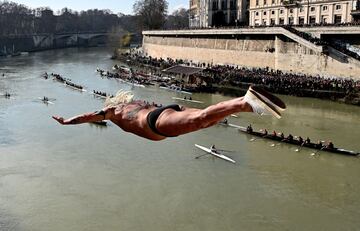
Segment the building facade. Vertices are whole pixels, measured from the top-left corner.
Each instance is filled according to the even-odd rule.
[[[359,5],[358,0],[250,0],[250,10],[249,8],[250,16],[249,21],[250,26],[260,26],[283,25],[292,25],[315,24],[326,24],[347,23],[355,21],[355,12]]]
[[[248,25],[248,21],[249,15],[248,10],[249,4],[249,0],[190,0],[190,28],[197,28],[225,26]]]
[[[201,10],[200,4],[200,0],[190,0],[189,11],[189,27],[192,28],[196,28],[200,27],[200,8]]]

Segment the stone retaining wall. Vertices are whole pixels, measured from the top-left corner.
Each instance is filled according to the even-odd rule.
[[[284,71],[316,75],[329,76],[350,77],[360,79],[360,62],[354,59],[336,54],[330,51],[330,55],[319,54],[281,35],[252,35],[233,38],[230,36],[229,38],[198,36],[185,37],[169,35],[160,36],[158,35],[144,35],[143,42],[143,49],[145,53],[153,57],[163,58],[184,59],[193,61],[216,64],[226,64],[250,67],[267,67]]]

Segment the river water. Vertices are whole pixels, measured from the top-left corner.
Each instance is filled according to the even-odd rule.
[[[159,142],[152,142],[122,131],[112,124],[105,128],[87,124],[78,126],[62,127],[51,119],[51,115],[69,116],[101,108],[103,101],[89,94],[93,89],[113,93],[120,89],[132,90],[137,98],[164,104],[173,103],[172,97],[181,95],[153,87],[135,88],[115,80],[100,78],[95,71],[96,67],[109,70],[116,62],[109,59],[110,52],[97,48],[93,49],[69,49],[41,52],[14,58],[0,59],[0,74],[5,72],[5,77],[0,77],[0,94],[7,91],[15,95],[9,99],[0,98],[0,230],[38,231],[57,230],[75,231],[88,230],[209,230],[360,230],[360,198],[360,162],[358,158],[320,152],[312,157],[312,150],[304,148],[299,152],[295,152],[296,147],[283,144],[272,147],[273,142],[259,139],[251,142],[251,137],[229,127],[217,126],[197,132]],[[238,118],[229,118],[231,123],[245,126],[251,122],[255,129],[265,128],[309,137],[313,140],[331,140],[338,146],[360,152],[360,108],[322,100],[281,96],[289,107],[281,120],[241,113]],[[237,161],[235,165],[210,157],[194,158],[204,153],[194,147],[195,143],[207,146],[214,144],[219,148],[235,151],[226,154]],[[78,92],[50,79],[46,80],[40,77],[45,71],[59,73],[79,84],[85,85],[88,92]],[[204,101],[204,106],[230,98],[222,95],[196,94],[192,98]],[[45,105],[37,98],[45,96],[56,99],[53,105]]]

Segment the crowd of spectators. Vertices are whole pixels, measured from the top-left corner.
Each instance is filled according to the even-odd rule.
[[[360,91],[360,81],[348,78],[325,77],[285,72],[278,70],[274,70],[267,68],[252,68],[224,65],[213,65],[202,63],[197,63],[181,60],[175,60],[170,58],[164,59],[159,59],[135,53],[131,53],[126,54],[126,57],[130,65],[134,65],[139,66],[143,65],[161,70],[176,65],[182,65],[195,66],[204,68],[203,72],[196,74],[196,76],[203,79],[209,85],[220,85],[224,86],[229,85],[244,88],[251,84],[261,85],[268,90],[274,93],[289,95],[322,98],[329,98],[334,99],[344,97],[349,94],[354,93],[358,94]]]
[[[205,69],[204,73],[211,76],[215,83],[221,84],[223,85],[228,84],[241,87],[243,85],[256,84],[261,85],[274,93],[298,96],[320,97],[318,98],[326,97],[339,98],[353,92],[358,92],[360,89],[360,81],[356,81],[352,79],[323,77],[292,73],[283,72],[279,70],[272,70],[268,68],[252,68],[225,66],[217,65]]]

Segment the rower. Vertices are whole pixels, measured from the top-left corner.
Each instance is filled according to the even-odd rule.
[[[228,124],[228,120],[225,118],[222,122],[222,123],[227,125]]]
[[[192,97],[190,95],[189,100],[192,100]]]
[[[293,141],[293,137],[290,133],[286,139],[289,141]]]
[[[266,136],[268,135],[268,132],[265,128],[263,131],[263,135]]]
[[[185,95],[184,100],[187,100],[187,97]]]
[[[308,136],[306,140],[305,139],[305,144],[310,144],[311,142],[310,138]]]
[[[302,137],[300,135],[298,138],[299,143],[301,143],[301,145],[304,141]]]
[[[272,134],[272,136],[276,137],[277,135],[276,131],[274,130]]]
[[[210,148],[211,151],[215,153],[217,153],[217,151],[215,145],[213,144]]]
[[[253,131],[251,124],[250,123],[247,127],[246,131],[249,133],[252,133]]]
[[[282,139],[286,138],[284,137],[284,133],[282,132],[281,132],[280,137]]]
[[[326,148],[330,149],[334,149],[334,145],[330,140],[326,146]]]
[[[320,141],[318,141],[316,145],[317,150],[318,149],[322,149],[323,147],[322,142]]]

